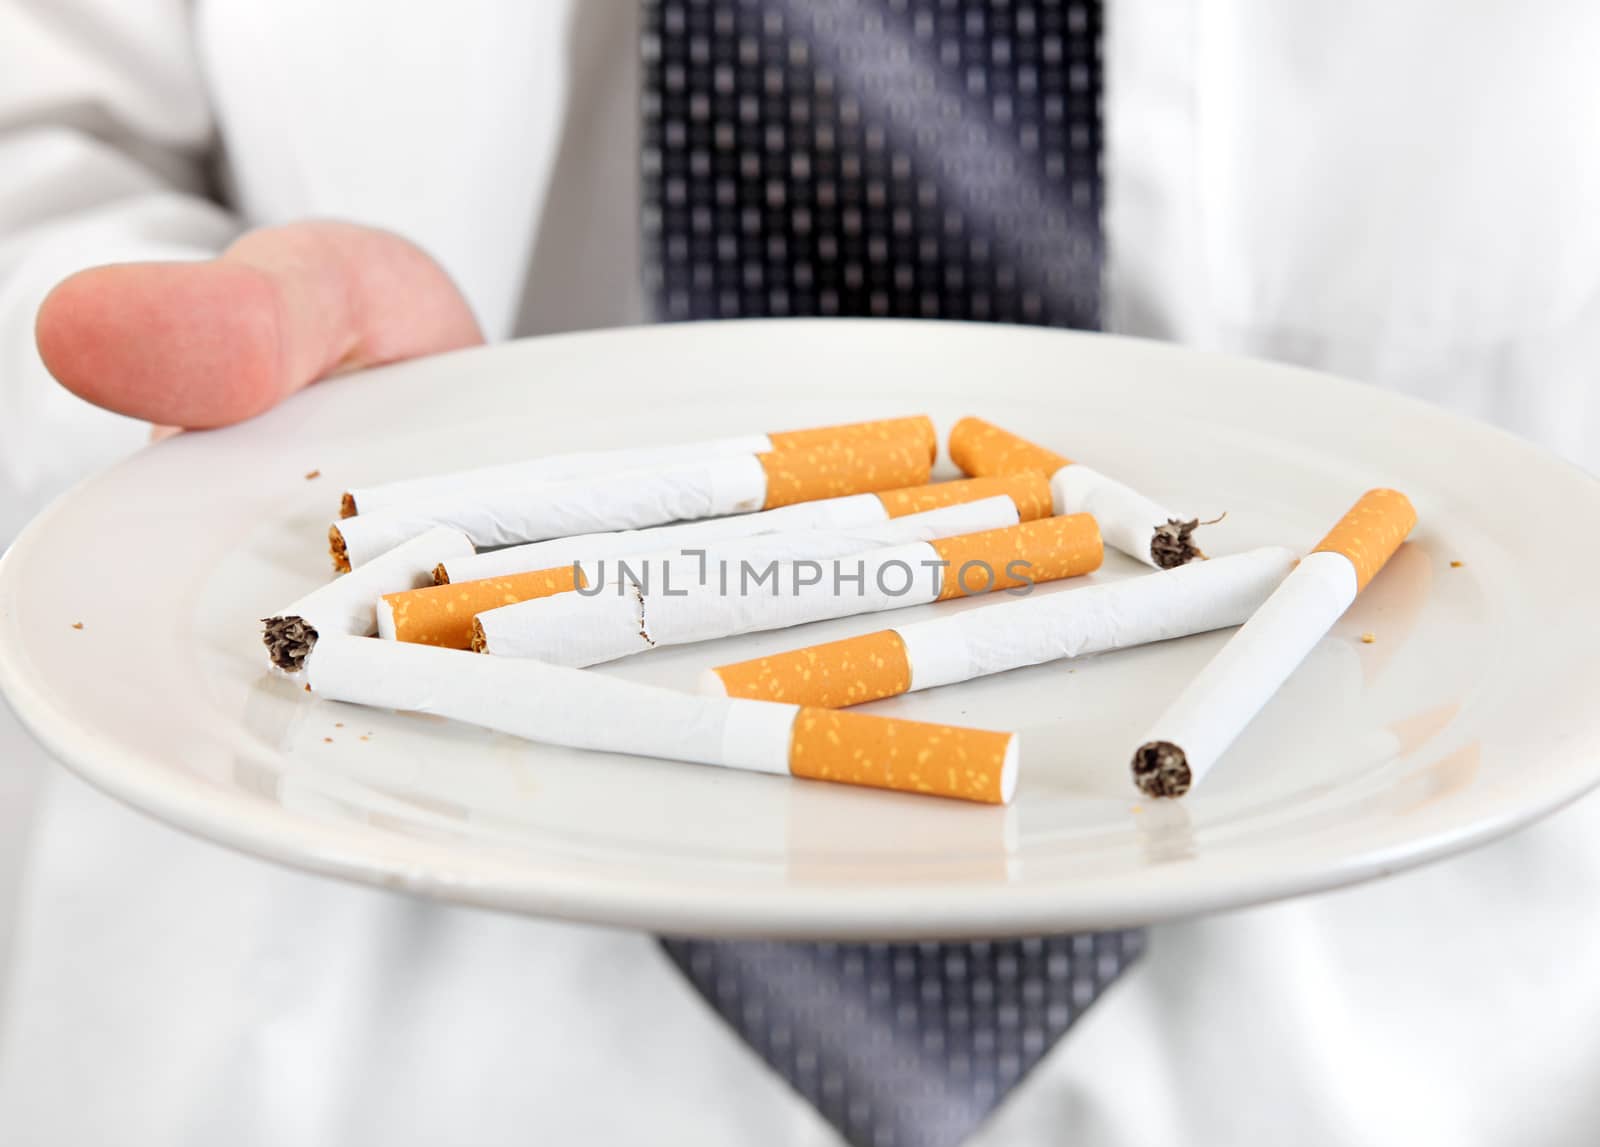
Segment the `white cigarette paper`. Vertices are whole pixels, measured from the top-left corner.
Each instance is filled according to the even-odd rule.
[[[351,489],[348,493],[354,509],[363,515],[408,503],[514,487],[526,487],[622,473],[642,469],[654,469],[724,456],[764,453],[774,449],[770,437],[763,433],[679,444],[568,453],[464,471],[434,475]]]
[[[1240,624],[1270,595],[1295,562],[1291,550],[1271,546],[1238,555],[1077,590],[982,606],[959,613],[712,668],[701,677],[702,692],[836,709],[1042,663],[1163,640]]]
[[[980,606],[957,614],[895,627],[905,647],[912,691],[955,683],[1031,665],[1130,647],[1242,624],[1255,612],[1292,569],[1295,554],[1285,547],[1270,547],[1101,585]]]
[[[350,573],[337,577],[264,620],[264,639],[274,666],[291,673],[300,669],[307,654],[318,641],[332,635],[363,636],[377,632],[375,605],[383,594],[419,588],[432,584],[434,569],[439,563],[472,553],[472,543],[459,531],[441,527],[427,530]]]
[[[313,693],[334,701],[429,713],[544,743],[999,804],[1009,802],[1016,782],[1019,749],[1015,735],[821,711],[770,702],[695,696],[532,661],[512,661],[426,646],[338,636],[319,642],[307,663],[308,682]]]
[[[882,500],[876,494],[859,494],[791,505],[760,512],[642,529],[575,535],[519,545],[442,562],[446,580],[453,583],[552,568],[579,562],[646,553],[662,553],[700,548],[734,539],[797,531],[845,530],[876,525],[891,520]]]
[[[951,459],[968,475],[995,475],[1028,471],[1049,475],[1056,514],[1089,513],[1098,520],[1105,543],[1156,569],[1172,568],[1204,556],[1190,539],[1199,522],[1182,518],[1130,488],[1060,454],[970,415],[958,421],[949,433]]]
[[[334,524],[352,569],[435,525],[445,525],[464,533],[477,547],[496,546],[749,512],[760,509],[767,495],[767,475],[753,453],[535,487],[475,491],[470,497],[444,496],[344,519]]]
[[[328,699],[385,708],[425,712],[544,743],[787,774],[789,733],[799,706],[719,701],[537,662],[501,660],[461,651],[359,638],[322,640],[307,661],[307,681],[313,692]]]
[[[1176,545],[1181,545],[1189,536],[1182,530],[1183,520],[1167,509],[1130,488],[1080,463],[1073,463],[1057,471],[1051,478],[1051,487],[1056,514],[1089,513],[1097,519],[1105,543],[1153,568],[1163,569],[1154,545],[1159,537],[1168,537]]]
[[[940,592],[939,553],[927,542],[918,541],[834,559],[836,563],[735,562],[712,569],[706,584],[674,585],[670,594],[656,584],[648,593],[636,585],[623,594],[613,584],[598,595],[571,593],[519,603],[479,614],[480,651],[503,657],[534,658],[556,665],[584,667],[639,653],[657,646],[682,644],[933,602]]]
[[[1357,594],[1357,574],[1350,560],[1338,552],[1314,552],[1302,560],[1256,613],[1247,621],[1154,724],[1141,744],[1181,746],[1184,777],[1178,792],[1145,790],[1151,796],[1176,795],[1199,783],[1229,746],[1354,601]]]
[[[1085,514],[875,548],[823,560],[720,563],[703,578],[670,588],[637,580],[613,581],[594,593],[584,591],[531,600],[476,614],[474,648],[494,655],[530,657],[570,666],[593,665],[662,645],[682,644],[927,603],[941,599],[1082,574],[1100,566],[1102,547],[1093,519]]]
[[[1417,522],[1416,510],[1403,493],[1379,487],[1364,494],[1156,722],[1154,729],[1134,753],[1131,765],[1134,783],[1149,797],[1179,797],[1200,781],[1230,745],[1402,544]]]
[[[699,584],[703,572],[718,585],[721,566],[737,568],[742,562],[758,568],[774,562],[820,561],[913,542],[929,541],[1015,525],[1020,519],[1014,503],[1007,497],[995,497],[848,528],[800,530],[730,539],[687,552],[679,550],[576,562],[585,577],[588,596],[600,596],[599,590],[615,594],[619,579],[656,587],[661,591]]]
[[[423,593],[379,600],[377,607],[379,637],[466,649],[470,643],[476,613],[539,597],[578,592],[592,596],[617,590],[619,583],[638,584],[647,595],[655,587],[670,595],[676,588],[698,583],[726,565],[747,562],[759,568],[776,561],[824,560],[885,545],[941,538],[1016,525],[1020,516],[1012,498],[996,496],[844,530],[812,530],[760,535],[659,554],[631,554],[578,562],[518,575],[428,587]],[[519,588],[513,583],[520,577],[534,584]]]

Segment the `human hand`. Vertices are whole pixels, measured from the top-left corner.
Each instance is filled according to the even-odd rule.
[[[259,414],[313,381],[348,371],[478,344],[483,336],[465,300],[443,269],[416,246],[391,233],[352,224],[316,221],[248,232],[214,261],[118,264],[83,270],[60,283],[45,300],[36,318],[36,343],[47,369],[68,389],[91,403],[165,427],[205,428],[228,424]]]

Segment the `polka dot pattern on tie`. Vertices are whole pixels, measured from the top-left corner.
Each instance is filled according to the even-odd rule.
[[[642,119],[643,231],[646,285],[661,317],[670,319],[802,315],[923,317],[1097,327],[1100,313],[1101,231],[1100,4],[1067,0],[652,0],[644,5]]]
[[[644,0],[642,26],[641,155],[643,271],[658,316],[669,320],[827,315],[1000,321],[1097,328],[1102,308],[1100,0]],[[666,952],[724,1020],[856,1147],[950,1147],[963,1141],[1143,949],[1142,931],[985,942],[830,944],[664,940]]]
[[[853,1144],[877,1147],[939,1147],[960,1142],[1032,1068],[1125,967],[1142,953],[1143,933],[1132,931],[998,941],[852,944],[663,941],[669,955],[718,1012],[761,1056]]]

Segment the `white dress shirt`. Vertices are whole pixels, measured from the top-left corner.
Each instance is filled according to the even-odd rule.
[[[183,836],[101,797],[51,765],[0,715],[0,1143],[329,1147],[555,1142],[830,1145],[832,1131],[734,1039],[640,935],[454,909],[290,872]],[[1600,464],[1600,414],[1590,377],[1600,357],[1599,7],[1435,0],[1266,5],[1236,0],[1109,0],[1106,64],[1108,303],[1114,329],[1331,368],[1499,422],[1592,467]],[[139,446],[146,428],[86,406],[49,382],[32,345],[33,312],[51,284],[75,268],[120,259],[205,257],[247,225],[333,215],[397,229],[437,256],[493,337],[636,321],[636,14],[629,0],[456,0],[451,4],[301,0],[0,0],[0,542],[68,482]],[[979,1143],[1591,1144],[1600,1122],[1600,801],[1590,799],[1509,840],[1409,875],[1339,893],[1154,930],[1148,958],[1094,1008],[973,1141]]]

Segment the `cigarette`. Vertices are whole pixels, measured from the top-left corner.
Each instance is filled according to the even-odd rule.
[[[1022,522],[1053,514],[1049,481],[1040,474],[1025,473],[997,477],[961,480],[807,502],[761,512],[634,530],[578,535],[498,549],[447,561],[435,571],[435,581],[441,584],[496,577],[605,558],[693,549],[738,538],[808,530],[847,530],[878,525],[897,517],[998,496],[1010,497]]]
[[[1398,548],[1417,521],[1415,511],[1406,496],[1394,490],[1378,489],[1367,492],[1204,668],[1157,721],[1132,758],[1133,779],[1140,790],[1150,797],[1180,797],[1199,782]]]
[[[466,652],[338,635],[320,642],[306,664],[311,691],[329,700],[433,714],[544,743],[997,804],[1010,801],[1017,778],[1017,735],[749,700],[702,697],[540,663],[481,657]]]
[[[630,579],[615,582],[598,595],[563,594],[479,613],[474,624],[473,649],[503,656],[538,658],[553,664],[582,667],[625,657],[658,646],[683,644],[928,603],[1080,575],[1100,567],[1103,552],[1097,527],[1089,514],[1047,518],[1000,529],[879,548],[823,562],[721,565],[702,581],[673,586]]]
[[[470,541],[458,531],[439,527],[412,538],[355,571],[325,584],[263,621],[263,639],[273,666],[286,672],[298,672],[319,640],[333,635],[364,636],[377,632],[375,602],[386,593],[413,589],[431,583],[433,569],[441,562],[473,551]]]
[[[502,487],[446,496],[345,519],[329,527],[330,548],[336,569],[350,569],[437,524],[460,530],[477,546],[500,546],[587,533],[634,528],[734,514],[925,483],[931,464],[923,442],[905,438],[886,441],[869,440],[854,444],[718,457],[696,462],[533,487]]]
[[[978,477],[1021,472],[1041,472],[1050,478],[1055,514],[1090,513],[1097,518],[1106,544],[1154,568],[1169,569],[1205,556],[1192,539],[1199,519],[1184,519],[1112,478],[970,415],[960,420],[951,430],[949,445],[951,458],[964,473]]]
[[[654,469],[718,457],[907,440],[922,444],[928,450],[930,462],[937,457],[937,437],[932,422],[924,415],[798,430],[737,436],[657,447],[630,448],[560,454],[508,464],[350,489],[342,495],[341,516],[345,518],[440,497],[459,497],[482,491],[576,480],[641,469]]]
[[[845,707],[1030,666],[1240,625],[1265,601],[1294,565],[1294,553],[1285,547],[1267,547],[1232,556],[1073,591],[986,605],[956,614],[714,668],[701,677],[702,693],[785,702],[827,708]]]
[[[1020,516],[1012,499],[1000,496],[889,519],[877,525],[834,531],[801,531],[736,539],[688,552],[625,555],[610,562],[601,559],[517,574],[432,586],[384,595],[377,607],[379,637],[467,650],[471,645],[476,614],[515,603],[591,588],[598,594],[619,578],[657,577],[668,586],[691,584],[711,562],[824,560],[883,546],[941,538],[1017,524]]]
[[[996,496],[1009,497],[1016,506],[1020,520],[1026,522],[1053,515],[1053,497],[1047,481],[1039,473],[1024,472],[1013,474],[973,478],[904,488],[870,495],[880,501],[886,514],[892,518]]]

